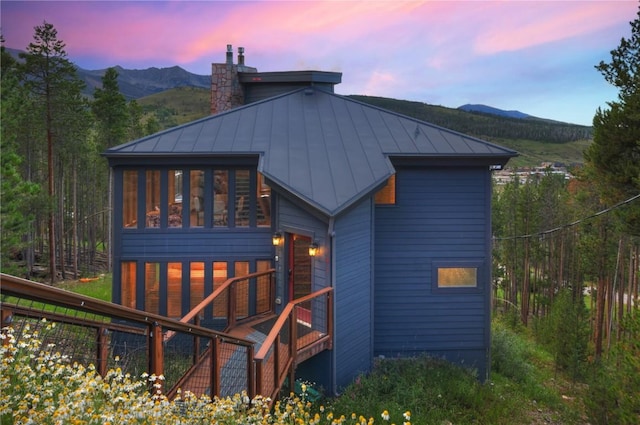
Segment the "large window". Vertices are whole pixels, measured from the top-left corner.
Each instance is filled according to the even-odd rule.
[[[160,314],[159,306],[160,286],[160,267],[159,263],[145,263],[145,291],[144,310],[149,313]]]
[[[214,181],[213,188],[214,194],[213,217],[213,225],[216,226],[226,227],[228,224],[228,214],[229,192],[229,172],[226,170],[215,170],[213,177]]]
[[[149,169],[139,175],[143,178],[145,215],[142,222],[145,229],[195,227],[271,227],[271,192],[263,177],[254,169],[212,169],[195,168],[193,169]],[[138,228],[138,170],[125,170],[123,174],[123,226],[127,228]]]
[[[182,263],[178,262],[168,263],[167,274],[167,316],[173,318],[180,318],[183,316],[182,307]]]
[[[204,286],[205,262],[190,262],[190,309],[193,310],[204,298]],[[203,313],[202,311],[200,317],[203,318]]]
[[[260,272],[269,270],[272,266],[271,260],[257,260],[254,262],[244,261],[229,262],[225,261],[161,262],[148,262],[124,261],[120,263],[121,277],[121,305],[136,309],[140,305],[144,311],[169,317],[179,319],[197,306],[206,297],[217,290],[232,276],[245,276],[253,270]],[[255,308],[259,312],[267,312],[273,300],[269,298],[270,292],[267,287],[246,281],[241,281],[236,284],[237,295],[236,314],[241,317],[246,316]],[[228,302],[228,295],[226,290],[215,301],[213,307],[209,306],[200,313],[201,318],[223,318],[227,316]],[[137,264],[144,268],[144,275],[141,282],[136,282],[136,272]],[[249,295],[256,298],[256,305],[252,306],[248,302]],[[143,292],[137,293],[137,288],[144,288]]]
[[[182,227],[183,217],[183,170],[169,170],[168,175],[168,227]]]
[[[250,175],[249,170],[235,170],[235,227],[248,227],[250,217],[249,212],[250,200],[249,196],[250,192]]]
[[[125,170],[123,173],[123,206],[122,210],[123,214],[123,227],[137,227],[138,188],[138,170]]]
[[[204,204],[205,206],[204,189],[205,179],[203,170],[190,170],[190,227],[200,227],[204,225]]]
[[[132,261],[126,261],[121,263],[121,305],[131,308],[136,308],[136,262]]]
[[[228,269],[227,262],[213,262],[213,287],[214,291],[220,287],[228,278]],[[222,296],[218,297],[214,302],[213,311],[213,317],[225,317],[227,313],[227,309],[228,305],[226,291]]]
[[[147,170],[145,174],[146,182],[146,204],[145,202],[146,210],[146,227],[151,228],[156,228],[160,227],[160,170]]]

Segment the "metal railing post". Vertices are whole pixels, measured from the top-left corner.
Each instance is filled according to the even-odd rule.
[[[219,338],[211,338],[211,364],[210,387],[210,392],[212,397],[220,394],[220,369],[222,366],[222,362],[219,361],[220,351],[220,342]]]
[[[164,374],[164,356],[163,349],[162,326],[157,322],[153,322],[149,327],[149,347],[150,353],[149,360],[150,364],[149,366],[150,374],[156,376],[156,378]],[[157,380],[158,383],[162,385],[162,382]]]
[[[108,365],[109,346],[107,338],[108,334],[108,330],[104,327],[100,327],[96,329],[97,336],[96,355],[96,361],[98,373],[102,376],[106,376]]]

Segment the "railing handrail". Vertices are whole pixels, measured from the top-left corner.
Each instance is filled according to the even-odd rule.
[[[254,361],[258,362],[263,361],[268,354],[271,347],[275,342],[278,336],[295,307],[299,304],[306,302],[330,292],[333,291],[333,287],[326,287],[303,297],[298,298],[289,302],[280,314],[274,325],[262,344],[260,349],[257,354],[254,355]]]
[[[230,342],[249,347],[253,347],[253,342],[241,338],[231,337],[227,334],[197,325],[185,323],[177,320],[101,300],[44,284],[3,273],[0,273],[0,293],[29,299],[95,314],[123,319],[148,326],[152,324],[160,325],[163,329],[167,329],[205,337],[214,337],[224,341]]]
[[[220,286],[204,299],[179,321],[183,323],[187,323],[194,319],[200,312],[210,304],[222,293],[235,282],[262,276],[275,272],[275,269],[270,269],[265,271],[250,273],[250,274],[238,277],[233,277],[228,279],[224,282]],[[226,313],[230,315],[231,311]]]

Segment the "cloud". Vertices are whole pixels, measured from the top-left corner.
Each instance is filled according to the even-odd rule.
[[[576,1],[548,2],[540,1],[538,2],[516,2],[496,4],[488,11],[495,15],[491,18],[492,25],[487,25],[484,30],[478,33],[474,41],[475,52],[479,54],[493,54],[501,52],[525,49],[535,46],[581,36],[588,36],[610,27],[631,16],[630,12],[638,6],[633,2],[617,1],[613,8],[611,2],[603,1]],[[583,41],[597,42],[597,38],[582,37]]]

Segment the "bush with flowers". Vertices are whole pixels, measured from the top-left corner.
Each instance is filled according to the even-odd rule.
[[[138,378],[125,374],[118,368],[109,371],[103,378],[92,365],[85,367],[57,351],[54,344],[44,345],[38,331],[32,331],[26,324],[18,341],[11,328],[2,329],[0,351],[0,424],[26,425],[31,424],[46,425],[50,424],[99,425],[133,424],[148,425],[214,424],[227,425],[241,424],[338,425],[373,425],[376,420],[353,414],[349,417],[335,415],[321,407],[314,413],[312,404],[306,397],[307,388],[303,383],[301,395],[294,395],[277,402],[273,409],[269,409],[269,400],[259,396],[252,400],[244,393],[226,398],[195,397],[192,393],[179,394],[174,400],[168,400],[160,391],[163,376],[150,376],[145,374]],[[403,425],[410,425],[410,413],[405,411]],[[390,420],[389,413],[385,410],[380,417],[385,423]],[[56,324],[50,323],[44,328],[50,330]]]

